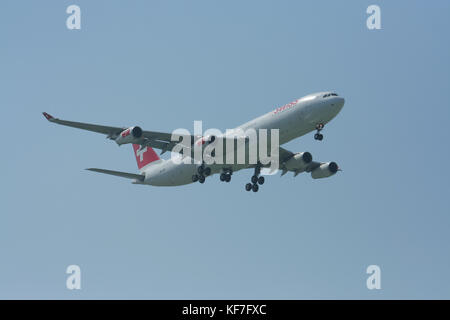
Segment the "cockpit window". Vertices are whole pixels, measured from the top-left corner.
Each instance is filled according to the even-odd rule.
[[[325,98],[332,96],[338,96],[338,94],[334,93],[329,93],[327,94],[326,94],[322,97]]]

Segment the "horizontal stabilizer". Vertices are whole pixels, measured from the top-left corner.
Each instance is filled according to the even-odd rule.
[[[102,173],[131,179],[135,179],[142,182],[143,181],[144,181],[145,176],[140,174],[136,174],[123,172],[108,170],[104,169],[92,168],[85,169],[87,170]]]

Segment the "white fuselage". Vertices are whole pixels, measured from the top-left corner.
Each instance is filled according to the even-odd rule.
[[[281,145],[315,130],[318,124],[325,124],[332,120],[340,111],[345,103],[344,98],[339,96],[329,95],[328,92],[320,92],[303,97],[290,103],[243,124],[235,129],[241,129],[245,131],[248,129],[279,129],[279,144]],[[157,186],[177,186],[192,183],[192,177],[197,171],[199,164],[195,163],[177,163],[170,159],[168,160],[162,160],[152,164],[143,170],[145,174],[145,180],[141,183]],[[248,167],[248,165],[229,164],[213,164],[209,166],[213,174],[221,172],[225,168],[235,171]]]

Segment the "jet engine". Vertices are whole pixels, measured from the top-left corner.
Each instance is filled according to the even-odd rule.
[[[118,145],[121,145],[131,143],[138,143],[138,142],[142,136],[143,132],[141,128],[137,126],[136,126],[123,130],[115,140]]]
[[[199,145],[207,145],[215,141],[216,140],[216,136],[212,135],[207,135],[209,136],[205,136],[197,140],[196,144]]]
[[[287,170],[292,171],[301,171],[305,170],[307,166],[312,160],[312,155],[308,152],[301,152],[303,153],[298,153],[296,154],[287,161],[285,162],[285,166]]]
[[[326,162],[328,163],[323,163],[318,167],[311,172],[311,177],[314,179],[324,178],[329,177],[333,175],[337,172],[339,168],[337,164],[334,162]]]

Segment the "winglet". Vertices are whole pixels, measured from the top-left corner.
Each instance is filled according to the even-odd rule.
[[[50,121],[54,119],[54,117],[49,114],[45,112],[43,112],[44,117],[48,120]]]

